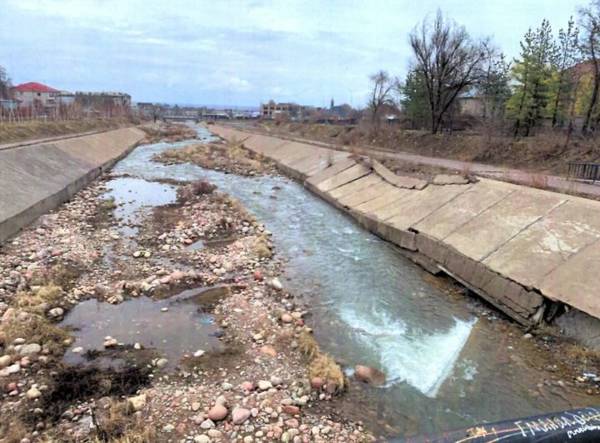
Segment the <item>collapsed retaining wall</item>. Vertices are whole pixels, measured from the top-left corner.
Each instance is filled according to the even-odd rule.
[[[145,133],[137,128],[124,128],[80,137],[69,138],[48,143],[15,147],[0,150],[0,244],[41,215],[68,200],[78,191],[125,155],[145,137]]]
[[[410,177],[393,176],[380,165],[374,165],[353,159],[351,154],[318,146],[249,133],[214,124],[210,130],[228,141],[242,142],[245,147],[275,161],[282,170],[328,201],[351,215],[368,230],[401,247],[409,257],[433,272],[446,272],[517,321],[525,325],[537,323],[554,301],[563,303],[600,319],[600,297],[598,290],[600,271],[600,202],[486,179],[474,183],[454,184],[452,180],[442,180],[422,186]]]

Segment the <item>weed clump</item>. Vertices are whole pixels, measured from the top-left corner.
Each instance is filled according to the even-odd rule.
[[[308,371],[310,379],[318,378],[323,379],[328,387],[332,387],[334,392],[342,392],[346,386],[346,382],[344,374],[341,368],[330,355],[322,351],[313,336],[307,332],[303,332],[299,337],[298,343],[300,351],[309,359]]]
[[[97,436],[94,442],[129,443],[149,443],[154,442],[156,437],[154,429],[143,425],[136,416],[133,418],[131,408],[128,407],[127,401],[116,401],[111,399],[107,406],[101,411],[97,411],[94,415],[95,422],[97,429]]]
[[[256,255],[260,258],[270,258],[274,255],[268,240],[265,235],[260,235],[255,241],[253,245],[253,250]]]
[[[192,200],[196,196],[208,195],[213,193],[217,187],[205,180],[200,179],[178,189],[177,194],[178,200],[184,202]]]
[[[11,343],[18,338],[23,338],[30,343],[37,343],[46,345],[49,349],[51,353],[59,353],[62,349],[62,344],[69,338],[69,334],[63,329],[53,324],[41,315],[31,313],[26,318],[12,319],[1,325],[0,332],[0,341],[4,341],[4,343]]]

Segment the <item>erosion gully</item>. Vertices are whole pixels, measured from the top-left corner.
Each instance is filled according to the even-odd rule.
[[[361,228],[348,217],[305,190],[302,185],[281,176],[244,177],[206,169],[190,164],[166,165],[151,161],[154,155],[165,150],[188,145],[190,141],[141,145],[115,166],[113,173],[121,176],[109,182],[109,195],[119,204],[116,215],[133,225],[140,211],[174,201],[176,188],[164,180],[186,181],[206,179],[239,200],[264,223],[272,233],[278,253],[286,257],[285,284],[290,291],[302,296],[310,311],[309,321],[321,346],[341,363],[350,377],[355,364],[371,365],[385,372],[388,381],[382,388],[352,383],[344,398],[331,407],[350,418],[362,420],[375,434],[390,436],[432,433],[473,424],[564,409],[586,403],[562,384],[549,385],[539,370],[539,362],[519,329],[497,318],[497,314],[477,301],[448,290],[449,285],[426,273],[385,242]],[[64,321],[80,328],[74,346],[101,346],[103,326],[108,326],[133,342],[142,336],[164,354],[181,352],[199,343],[205,348],[217,343],[211,336],[211,318],[198,313],[188,298],[196,294],[183,294],[178,298],[154,302],[141,299],[131,300],[116,306],[90,301],[80,304]],[[198,139],[206,142],[215,140],[205,127],[197,126]],[[134,239],[137,228],[123,227],[122,234]],[[76,354],[70,353],[72,362],[78,362]]]

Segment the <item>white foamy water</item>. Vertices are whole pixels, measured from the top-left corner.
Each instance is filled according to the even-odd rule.
[[[476,320],[465,321],[455,318],[453,326],[447,332],[429,333],[419,330],[410,331],[402,320],[393,318],[385,311],[373,310],[367,314],[364,310],[358,311],[355,305],[348,305],[341,308],[340,317],[356,334],[357,338],[379,358],[380,369],[386,374],[388,387],[394,384],[406,382],[428,397],[434,398],[444,382],[452,372],[454,366],[471,332]]]

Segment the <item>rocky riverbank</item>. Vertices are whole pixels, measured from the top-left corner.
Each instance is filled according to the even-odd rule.
[[[128,203],[107,199],[107,192],[119,177],[107,175],[79,193],[72,201],[44,217],[0,248],[0,440],[9,442],[46,441],[288,441],[370,441],[374,439],[360,424],[331,413],[327,404],[343,391],[346,381],[338,365],[318,348],[304,320],[307,311],[279,279],[282,264],[273,248],[268,230],[236,201],[205,181],[178,184],[176,200],[148,211],[137,211],[134,218],[118,218],[115,214]],[[155,326],[175,328],[167,343],[146,343],[143,329],[135,341],[125,334],[135,327],[137,318],[125,318],[103,334],[99,345],[84,341],[85,324],[78,328],[67,327],[72,316],[96,299],[100,306],[111,304],[117,312],[144,300],[157,304]],[[209,323],[210,331],[198,344],[179,353],[173,351],[179,324],[160,323],[190,299],[198,318]],[[271,166],[242,155],[228,156],[207,147],[219,159],[218,168],[248,175],[270,172]],[[158,128],[150,130],[151,139],[179,140],[190,136],[180,130]]]

